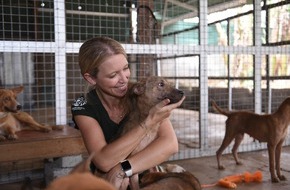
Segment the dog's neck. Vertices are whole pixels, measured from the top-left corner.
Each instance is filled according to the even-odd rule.
[[[8,113],[6,112],[0,111],[0,119],[6,117]]]

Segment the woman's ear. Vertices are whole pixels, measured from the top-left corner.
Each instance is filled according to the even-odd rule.
[[[95,85],[96,83],[95,78],[90,75],[89,73],[85,73],[83,76],[85,80],[91,84],[91,85]]]

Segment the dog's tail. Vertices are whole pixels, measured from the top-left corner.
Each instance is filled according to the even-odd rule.
[[[211,101],[212,106],[214,109],[215,110],[220,113],[226,116],[229,116],[230,114],[230,112],[222,109],[218,106],[214,100]]]

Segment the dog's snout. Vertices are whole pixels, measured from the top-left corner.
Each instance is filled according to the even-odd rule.
[[[17,105],[16,108],[17,110],[21,110],[22,108],[22,106],[21,105]]]
[[[180,90],[179,91],[180,95],[184,95],[184,92]]]

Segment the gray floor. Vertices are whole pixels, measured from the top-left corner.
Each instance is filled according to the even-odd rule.
[[[288,180],[286,181],[282,181],[279,183],[271,183],[269,170],[268,167],[268,154],[266,150],[253,152],[241,153],[239,155],[243,165],[236,165],[233,158],[231,154],[223,155],[222,160],[223,165],[227,168],[224,170],[218,170],[215,156],[211,157],[206,157],[193,159],[189,159],[176,161],[172,161],[169,163],[175,163],[181,166],[187,170],[191,172],[200,180],[201,184],[214,184],[220,179],[230,175],[239,174],[243,173],[247,171],[253,173],[258,170],[262,171],[263,178],[261,183],[241,183],[237,184],[237,189],[242,190],[270,190],[274,189],[285,190],[290,190],[290,146],[282,148],[281,165],[282,172]],[[217,190],[226,188],[218,186],[208,187],[203,189],[215,189]]]
[[[283,190],[290,190],[290,146],[288,146],[283,148],[281,159],[281,165],[282,171],[288,180],[277,183],[271,183],[269,170],[268,167],[268,154],[266,150],[243,153],[240,153],[240,158],[243,162],[243,165],[236,165],[231,154],[223,155],[222,163],[227,168],[224,170],[218,170],[215,156],[192,159],[173,161],[168,163],[174,163],[179,165],[191,172],[197,177],[202,184],[214,184],[220,179],[230,175],[239,174],[243,173],[247,171],[253,173],[258,170],[262,171],[263,177],[262,183],[239,183],[237,187],[238,190],[272,190],[276,189]],[[0,189],[7,190],[20,190],[21,183],[12,184],[0,185]],[[228,188],[217,186],[204,188],[202,189],[209,190],[224,190]],[[41,186],[40,182],[34,182],[34,185]]]

